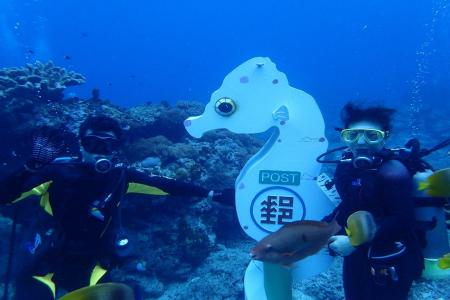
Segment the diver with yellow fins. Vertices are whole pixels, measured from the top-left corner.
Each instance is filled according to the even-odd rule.
[[[121,228],[120,207],[124,196],[131,193],[160,196],[169,195],[208,198],[221,203],[234,202],[234,194],[206,189],[196,185],[160,176],[150,176],[134,169],[121,162],[119,156],[123,142],[123,131],[118,121],[107,116],[90,116],[82,122],[79,129],[80,148],[81,156],[76,158],[59,157],[64,147],[64,138],[60,131],[47,127],[34,136],[31,159],[20,169],[0,180],[0,204],[13,204],[26,199],[37,200],[41,208],[29,227],[29,237],[19,248],[14,269],[20,269],[16,280],[15,299],[22,300],[26,299],[45,300],[58,298],[69,292],[85,287],[111,281],[108,269],[121,264],[129,256],[131,248],[128,238]],[[89,295],[93,292],[102,291],[103,299],[120,299],[111,297],[128,289],[116,285],[89,289],[88,292],[80,292],[80,295]],[[139,299],[138,288],[133,298]],[[99,299],[97,298],[70,298],[66,299]]]
[[[425,267],[424,276],[434,266],[445,266],[448,259],[449,245],[446,228],[444,206],[447,201],[450,178],[450,169],[441,170],[433,173],[431,166],[423,160],[424,156],[450,144],[450,139],[429,150],[420,149],[418,140],[412,140],[407,143],[406,148],[392,149],[385,148],[385,142],[391,131],[392,116],[395,111],[382,106],[364,107],[350,102],[345,105],[340,115],[345,127],[338,129],[345,146],[330,150],[316,158],[321,163],[337,163],[335,175],[329,186],[335,185],[342,201],[332,213],[323,220],[328,221],[335,219],[345,230],[329,239],[329,250],[344,257],[343,276],[345,299],[406,299],[413,280],[420,278]],[[323,159],[327,154],[343,150],[341,158],[336,160]],[[433,269],[433,274],[445,272]]]

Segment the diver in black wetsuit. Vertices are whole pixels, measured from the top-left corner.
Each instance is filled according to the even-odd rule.
[[[375,218],[378,229],[372,240],[356,247],[352,246],[346,234],[331,237],[329,248],[336,253],[344,257],[343,274],[345,297],[348,300],[393,299],[397,300],[406,299],[413,280],[419,277],[423,269],[423,258],[420,245],[414,229],[415,217],[412,196],[412,177],[403,163],[384,155],[384,144],[391,128],[391,117],[395,110],[382,107],[363,108],[349,102],[342,111],[341,116],[345,127],[341,132],[341,137],[351,150],[344,153],[344,161],[337,166],[334,181],[342,201],[333,214],[327,217],[330,221],[334,216],[342,227],[346,226],[348,216],[357,211],[369,211]]]
[[[80,126],[79,135],[81,143],[81,159],[55,159],[59,147],[57,139],[51,136],[42,135],[35,138],[32,159],[26,163],[24,167],[0,181],[1,204],[13,203],[31,197],[37,198],[43,210],[39,219],[44,225],[35,230],[25,252],[18,261],[26,262],[16,281],[16,299],[53,299],[62,293],[108,280],[107,270],[116,264],[119,259],[121,251],[127,246],[128,240],[120,231],[120,202],[125,194],[134,193],[157,195],[179,195],[201,197],[211,196],[212,200],[224,203],[233,199],[228,199],[230,193],[215,192],[190,184],[158,176],[149,176],[136,170],[114,162],[121,144],[122,131],[117,121],[105,116],[88,117]]]

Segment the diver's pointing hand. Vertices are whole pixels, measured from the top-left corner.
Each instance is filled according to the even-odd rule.
[[[227,206],[234,206],[235,196],[235,189],[233,188],[226,188],[228,189],[210,191],[210,192],[207,197],[213,201],[220,203]]]

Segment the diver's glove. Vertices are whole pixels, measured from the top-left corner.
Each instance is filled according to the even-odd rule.
[[[218,203],[228,206],[235,206],[235,189],[233,188],[227,188],[229,189],[217,190],[211,190],[208,195],[208,198]]]
[[[31,171],[35,171],[50,163],[56,158],[61,155],[64,149],[65,145],[64,133],[61,128],[53,128],[46,126],[38,129],[33,136],[32,145],[32,153],[30,158],[25,164],[25,168]]]
[[[350,241],[348,236],[344,235],[334,235],[336,236],[331,236],[328,242],[328,246],[332,251],[338,255],[343,256],[347,256],[351,254],[356,248],[351,245]]]

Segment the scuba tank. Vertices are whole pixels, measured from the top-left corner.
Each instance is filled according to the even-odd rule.
[[[415,214],[418,227],[424,231],[426,244],[422,251],[425,261],[425,268],[421,276],[427,279],[439,279],[450,278],[450,269],[444,270],[440,269],[437,265],[438,259],[450,252],[449,240],[448,236],[445,211],[444,207],[447,199],[439,197],[431,197],[424,191],[419,191],[418,187],[420,183],[426,181],[428,177],[434,174],[432,170],[428,169],[424,171],[415,173],[413,177],[414,187]]]

